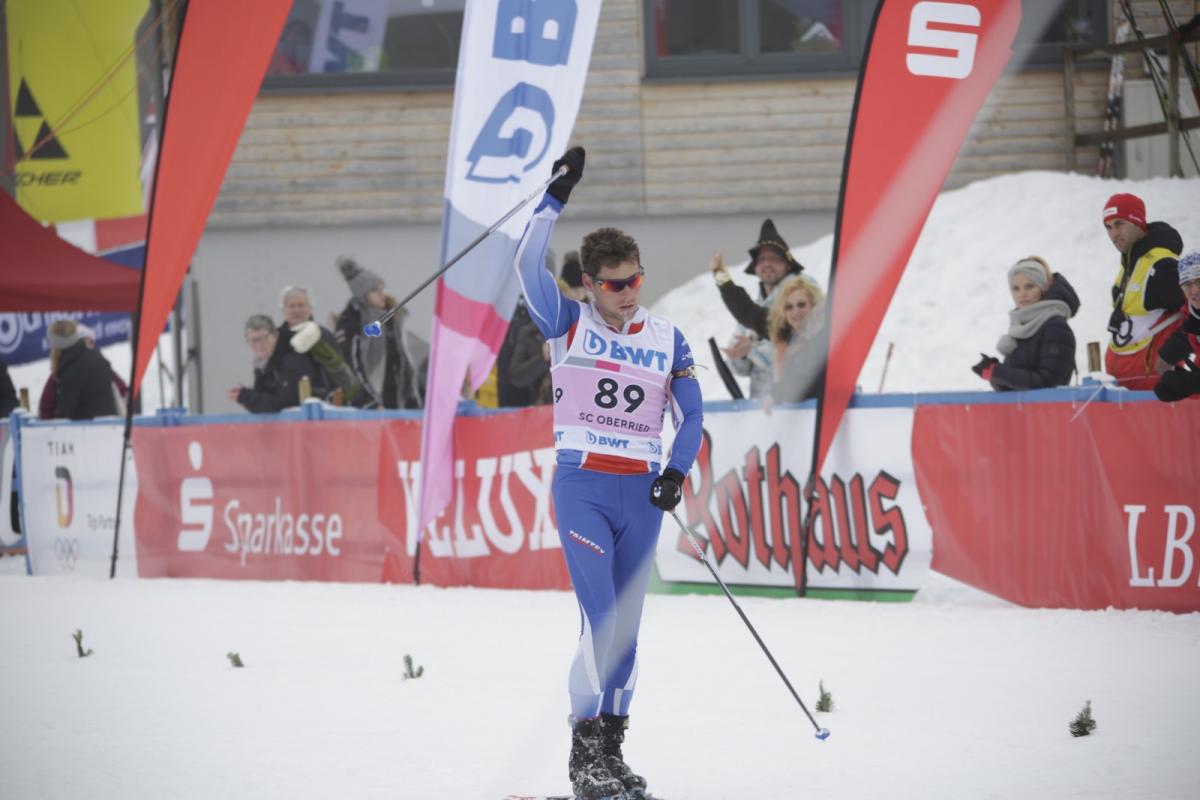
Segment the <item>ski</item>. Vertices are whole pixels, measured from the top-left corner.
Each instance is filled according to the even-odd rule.
[[[1121,123],[1125,66],[1125,57],[1123,53],[1112,54],[1103,131],[1110,132],[1118,129]],[[1116,170],[1116,141],[1107,139],[1100,145],[1097,171],[1098,177],[1114,177]],[[1114,41],[1119,44],[1128,41],[1131,31],[1128,21],[1122,20],[1118,26]]]

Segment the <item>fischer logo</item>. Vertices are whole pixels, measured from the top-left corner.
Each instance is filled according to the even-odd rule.
[[[57,523],[59,527],[65,529],[70,527],[74,517],[74,503],[73,482],[70,470],[64,466],[55,466],[55,494]]]
[[[1163,542],[1163,553],[1159,578],[1155,579],[1155,567],[1148,565],[1142,568],[1138,555],[1138,540],[1141,516],[1148,508],[1144,505],[1124,505],[1124,511],[1127,516],[1127,532],[1130,561],[1130,587],[1172,588],[1184,585],[1192,576],[1196,560],[1190,543],[1196,528],[1196,515],[1194,510],[1186,505],[1163,505],[1163,512],[1167,517],[1167,526],[1165,534],[1151,534],[1156,542]],[[1197,585],[1200,585],[1200,570],[1197,570]],[[1181,560],[1177,570],[1176,565],[1177,556]]]
[[[667,367],[666,363],[667,357],[665,352],[652,349],[624,346],[615,341],[607,339],[595,331],[589,329],[585,333],[583,343],[583,349],[586,354],[596,356],[603,356],[611,360],[629,363],[646,368],[655,368],[660,371],[665,371]]]
[[[251,556],[281,555],[286,556],[320,556],[326,553],[334,558],[342,555],[339,543],[343,535],[343,521],[338,513],[295,514],[284,509],[281,496],[274,497],[274,507],[267,511],[242,510],[242,502],[235,498],[224,504],[222,519],[230,537],[223,546],[225,552],[239,554],[241,566],[245,567]],[[184,478],[180,486],[180,515],[183,525],[179,531],[178,548],[182,551],[206,551],[214,524],[214,489],[210,479],[202,476]],[[189,460],[193,470],[199,472],[204,461],[201,443],[193,441],[189,446]]]
[[[978,28],[981,23],[981,13],[973,4],[925,1],[914,4],[910,16],[907,43],[910,49],[906,54],[906,65],[910,73],[917,76],[949,78],[961,80],[969,77],[973,69],[979,34],[945,27]],[[912,52],[911,48],[942,51],[942,53]]]
[[[752,557],[768,569],[774,564],[791,571],[798,584],[800,575],[794,567],[799,559],[804,499],[808,494],[790,471],[783,471],[780,444],[773,444],[764,455],[756,445],[744,453],[742,470],[731,469],[717,479],[712,472],[712,435],[705,429],[696,465],[699,475],[699,487],[693,490],[693,481],[684,481],[683,496],[689,525],[702,524],[708,536],[707,543],[718,565],[730,556],[746,569]],[[816,481],[807,559],[820,573],[828,568],[837,573],[844,567],[860,575],[864,571],[878,575],[881,568],[898,575],[909,552],[908,529],[901,507],[894,504],[902,484],[886,471],[880,470],[869,481],[858,472],[847,481],[837,474],[827,483],[823,477]],[[696,554],[682,532],[676,549],[696,559]]]

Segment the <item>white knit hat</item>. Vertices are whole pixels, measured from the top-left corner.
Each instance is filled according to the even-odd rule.
[[[1181,285],[1187,281],[1200,280],[1200,251],[1193,251],[1181,257],[1178,263],[1178,273],[1179,281]]]

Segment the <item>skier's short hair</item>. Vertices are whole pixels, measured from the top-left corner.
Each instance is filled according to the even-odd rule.
[[[604,227],[587,234],[583,240],[581,250],[582,271],[594,278],[602,268],[616,266],[628,260],[640,264],[640,251],[636,242],[631,236],[616,228]]]

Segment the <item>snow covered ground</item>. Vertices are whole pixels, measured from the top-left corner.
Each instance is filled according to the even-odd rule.
[[[342,584],[0,577],[0,667],[5,746],[0,749],[0,798],[398,798],[496,800],[508,794],[564,791],[568,741],[565,681],[579,620],[571,594]],[[625,754],[659,796],[673,800],[779,798],[1194,798],[1200,796],[1200,773],[1193,735],[1200,704],[1195,678],[1200,656],[1200,614],[1023,610],[935,575],[909,605],[746,598],[739,600],[811,708],[821,679],[836,703],[833,713],[816,715],[833,736],[822,744],[723,596],[650,596],[646,605],[640,677]],[[1099,727],[1091,737],[1072,738],[1066,726],[1089,699]],[[403,680],[405,653],[426,670],[420,679]],[[70,634],[78,628],[94,655],[80,660]],[[237,651],[247,666],[235,670],[225,656]]]
[[[1111,308],[1110,288],[1119,266],[1119,256],[1107,239],[1100,217],[1105,200],[1116,192],[1130,192],[1144,198],[1150,220],[1166,220],[1181,233],[1186,250],[1200,249],[1200,179],[1105,180],[1076,174],[1026,172],[986,179],[938,196],[858,380],[862,391],[878,392],[888,344],[896,344],[883,390],[902,393],[947,390],[983,390],[988,388],[970,369],[982,352],[996,355],[995,343],[1007,328],[1007,314],[1012,305],[1006,282],[1006,270],[1021,257],[1038,254],[1070,281],[1080,295],[1081,309],[1071,323],[1077,339],[1077,366],[1086,375],[1086,341],[1107,341],[1106,327]],[[707,271],[663,297],[652,308],[677,323],[703,363],[710,363],[706,341],[711,336],[726,345],[734,326]],[[793,253],[822,287],[827,287],[833,241],[831,234],[805,246],[791,241]],[[714,369],[698,371],[706,399],[728,399],[728,394]],[[746,261],[730,270],[738,282],[755,292],[756,281],[742,272]],[[731,261],[743,255],[726,253]]]

